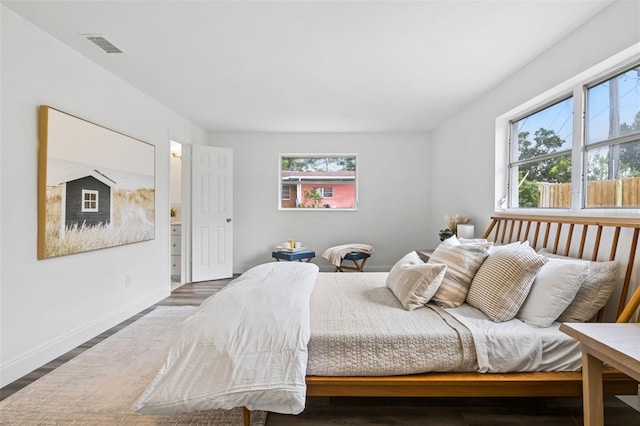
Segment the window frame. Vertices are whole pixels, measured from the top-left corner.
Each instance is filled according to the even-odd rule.
[[[595,150],[604,147],[608,147],[616,145],[620,146],[626,143],[640,141],[640,131],[635,132],[598,141],[592,143],[588,143],[588,124],[587,120],[588,98],[588,94],[589,90],[601,84],[636,68],[640,68],[640,59],[636,61],[632,61],[624,66],[619,67],[606,74],[602,75],[599,79],[595,79],[589,83],[583,85],[584,99],[584,112],[585,116],[584,123],[584,131],[582,159],[584,167],[582,170],[583,177],[581,190],[583,195],[582,200],[582,209],[587,210],[591,210],[595,209],[602,210],[602,207],[591,207],[587,206],[588,191],[588,157],[589,151]],[[606,209],[621,210],[625,210],[625,207],[606,207]],[[640,208],[640,206],[635,207],[627,207],[626,210],[635,210]]]
[[[315,190],[324,198],[333,198],[333,187],[321,186],[323,187],[314,187]],[[327,190],[330,190],[330,194],[332,195],[326,195]]]
[[[359,211],[359,157],[357,153],[344,153],[278,153],[278,171],[277,175],[278,179],[278,210],[281,211]],[[345,158],[353,158],[355,165],[354,178],[353,176],[354,186],[354,195],[355,199],[353,208],[341,207],[334,207],[328,208],[318,207],[314,208],[292,207],[282,207],[282,186],[283,188],[282,164],[283,158]],[[324,187],[320,182],[316,187]],[[332,198],[336,191],[332,191]]]
[[[586,107],[587,89],[640,65],[640,43],[637,43],[568,80],[501,115],[496,118],[495,159],[496,174],[495,183],[495,212],[506,212],[520,214],[553,215],[562,214],[589,216],[606,214],[617,216],[627,216],[638,213],[637,207],[586,207],[587,168],[587,158],[586,131],[587,126]],[[571,203],[569,208],[546,208],[512,207],[513,178],[511,169],[512,159],[512,128],[511,123],[541,110],[573,95],[573,138],[571,146],[572,175],[571,180]],[[622,139],[637,140],[638,132],[618,138]],[[602,142],[588,145],[591,149]]]
[[[521,120],[534,115],[546,109],[570,99],[574,99],[572,91],[570,94],[566,92],[558,96],[532,110],[509,119],[509,137],[508,141],[509,163],[507,167],[508,173],[507,184],[508,204],[510,209],[520,210],[524,207],[514,207],[513,204],[519,200],[519,184],[514,186],[514,182],[519,182],[518,171],[514,168],[524,165],[559,157],[565,156],[573,153],[575,138],[575,128],[572,132],[572,143],[571,148],[561,150],[523,160],[517,159],[517,149],[514,148],[515,143],[520,139],[515,124]],[[563,208],[553,208],[545,207],[543,208],[535,208],[556,211]],[[573,115],[575,115],[575,102],[573,102]],[[573,167],[573,155],[572,157],[572,169]]]
[[[99,191],[93,190],[81,189],[81,196],[82,197],[81,204],[81,212],[85,213],[86,212],[99,212]],[[95,208],[85,207],[85,202],[95,203]],[[86,197],[88,195],[95,195],[95,200],[87,200]]]

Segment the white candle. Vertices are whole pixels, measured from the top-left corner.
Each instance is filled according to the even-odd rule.
[[[462,224],[458,225],[457,226],[457,237],[460,238],[465,238],[470,239],[474,238],[474,225]]]

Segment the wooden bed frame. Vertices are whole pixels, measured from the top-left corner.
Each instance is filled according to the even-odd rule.
[[[623,268],[624,276],[617,306],[616,322],[640,321],[636,312],[640,304],[640,283],[636,286],[635,291],[629,296],[632,280],[639,267],[636,256],[640,230],[640,219],[630,218],[600,218],[500,215],[491,217],[491,223],[483,237],[498,244],[505,244],[516,241],[528,241],[534,249],[546,248],[554,253],[590,260],[618,260]],[[482,373],[429,373],[400,376],[362,377],[306,376],[307,396],[397,397],[543,397],[582,397],[582,373],[572,372]],[[638,382],[608,366],[603,372],[603,389],[605,395],[638,394]],[[245,425],[249,425],[250,412],[245,408]],[[602,309],[596,318],[601,323],[603,316]],[[602,242],[610,239],[610,244]]]

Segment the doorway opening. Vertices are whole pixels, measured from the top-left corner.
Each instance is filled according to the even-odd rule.
[[[182,144],[171,139],[170,144],[170,231],[171,257],[171,290],[176,289],[184,283],[183,263],[182,236],[184,234],[183,225],[182,174]]]
[[[196,281],[205,281],[231,277],[233,266],[233,229],[232,218],[233,196],[232,149],[188,144],[170,140],[170,186],[169,207],[171,211],[170,225],[171,257],[171,289]]]

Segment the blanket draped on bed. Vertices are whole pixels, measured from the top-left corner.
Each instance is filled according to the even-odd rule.
[[[310,298],[318,273],[318,265],[298,262],[273,262],[252,268],[202,304],[192,316],[186,319],[175,336],[164,366],[135,404],[136,411],[148,414],[170,414],[211,409],[230,409],[244,406],[251,410],[262,410],[288,414],[298,414],[304,410],[306,389],[307,346],[310,336]]]
[[[465,304],[458,307],[445,309],[446,312],[452,315],[468,328],[472,333],[477,355],[478,371],[482,373],[492,373],[538,371],[542,361],[543,345],[541,336],[532,327],[517,319],[497,323],[490,320],[484,313],[469,305]]]

